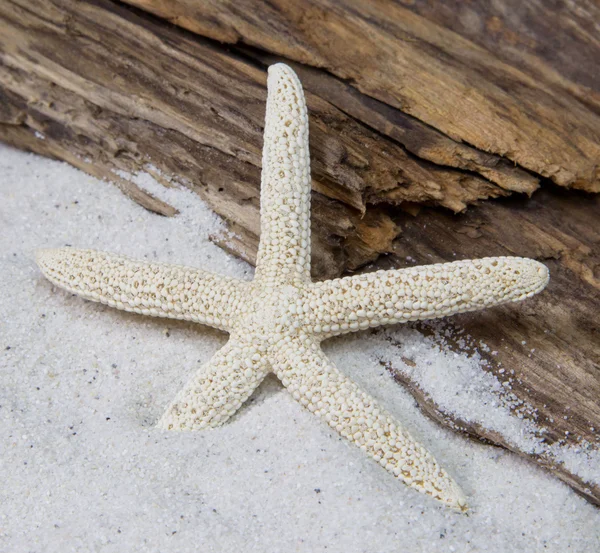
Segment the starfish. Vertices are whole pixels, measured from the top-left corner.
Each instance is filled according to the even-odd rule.
[[[300,81],[292,69],[282,63],[269,67],[261,185],[261,235],[254,280],[249,282],[188,267],[138,261],[109,253],[68,248],[38,250],[35,258],[42,272],[51,282],[89,300],[144,315],[189,320],[229,332],[229,342],[197,372],[175,398],[157,424],[168,430],[194,430],[223,425],[240,407],[270,371],[275,373],[292,397],[357,446],[402,482],[456,509],[467,510],[465,497],[453,479],[388,411],[337,369],[325,356],[319,343],[330,337],[374,327],[451,315],[524,299],[542,290],[549,280],[548,268],[533,260],[515,257],[496,257],[369,273],[313,283],[310,276],[310,200],[311,186],[307,110]]]

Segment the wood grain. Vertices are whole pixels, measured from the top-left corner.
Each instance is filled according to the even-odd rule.
[[[503,0],[499,2],[465,2],[458,0],[412,0],[402,3],[406,8],[419,15],[458,34],[491,52],[504,62],[512,65],[538,79],[544,86],[560,88],[597,112],[600,107],[600,73],[597,69],[600,38],[596,27],[600,16],[600,4],[592,0],[579,0],[575,2],[532,0],[525,2],[518,0]]]
[[[464,142],[484,151],[500,155],[563,186],[571,186],[590,191],[600,191],[598,164],[600,157],[600,117],[597,111],[584,104],[570,91],[564,76],[559,87],[542,68],[533,74],[523,70],[538,61],[534,55],[529,64],[512,64],[495,55],[495,48],[487,50],[435,21],[444,21],[443,16],[431,18],[432,9],[421,8],[429,19],[400,4],[381,0],[366,2],[358,0],[309,0],[301,3],[288,0],[276,0],[266,3],[255,0],[199,1],[193,0],[127,0],[131,4],[152,12],[194,32],[227,43],[253,46],[310,66],[322,68],[352,84],[359,91],[413,116],[458,142]],[[566,19],[556,26],[564,33],[572,23],[574,33],[591,28],[572,41],[570,50],[579,60],[582,45],[587,56],[598,53],[598,35],[590,25],[600,14],[599,6],[586,3],[592,18],[587,25],[577,9],[568,10],[566,2],[558,2],[565,7],[560,16],[550,15],[542,2],[535,2],[528,8],[534,17],[546,20],[543,25],[532,25],[528,29],[543,45],[552,39],[556,19]],[[502,21],[496,16],[496,23],[490,19],[490,27],[502,30]],[[485,8],[473,7],[471,13],[485,12]],[[588,62],[587,71],[595,73],[593,63]],[[507,2],[504,7],[507,13],[515,2]],[[556,56],[563,45],[553,44]]]

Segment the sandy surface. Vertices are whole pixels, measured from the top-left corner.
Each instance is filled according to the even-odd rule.
[[[470,411],[516,437],[528,432],[500,406],[487,408],[484,400],[499,383],[480,369],[478,357],[453,353],[406,326],[389,331],[405,344],[402,352],[386,343],[382,332],[352,335],[325,343],[325,350],[341,369],[376,397],[428,447],[465,490],[472,508],[468,516],[455,513],[403,485],[292,400],[271,376],[231,422],[218,429],[195,433],[172,433],[155,430],[154,423],[186,379],[226,341],[225,335],[202,326],[141,317],[87,302],[53,287],[38,271],[32,258],[37,247],[69,245],[105,249],[142,258],[188,264],[250,279],[253,269],[209,243],[208,235],[223,231],[219,221],[192,193],[170,191],[182,215],[169,220],[146,212],[111,186],[61,164],[0,146],[0,472],[0,552],[299,551],[303,552],[536,551],[594,552],[600,542],[600,512],[541,469],[505,451],[471,442],[434,424],[419,412],[413,399],[381,367],[377,360],[409,355],[430,394],[458,412]],[[594,479],[599,468],[588,459],[576,457]]]

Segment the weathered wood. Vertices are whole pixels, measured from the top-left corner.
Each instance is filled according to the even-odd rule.
[[[491,255],[523,255],[547,261],[553,274],[549,290],[520,308],[508,307],[455,318],[455,323],[500,353],[488,361],[495,372],[501,364],[516,371],[512,392],[535,408],[551,442],[598,444],[600,381],[598,346],[599,312],[598,201],[590,196],[562,194],[541,177],[549,177],[560,185],[599,191],[597,166],[600,156],[598,82],[591,61],[600,41],[577,11],[565,4],[561,15],[547,14],[537,0],[520,9],[514,1],[441,5],[439,15],[426,0],[417,0],[406,7],[388,3],[314,1],[298,5],[281,0],[269,3],[137,0],[133,3],[192,31],[188,32],[134,8],[106,0],[5,0],[0,7],[0,140],[68,162],[96,176],[116,182],[134,200],[162,215],[174,215],[175,209],[137,187],[125,174],[148,170],[159,180],[179,183],[197,192],[215,211],[227,219],[234,233],[223,245],[253,263],[258,241],[260,168],[267,64],[280,59],[293,65],[303,81],[309,106],[313,179],[314,275],[333,276],[375,260],[378,268],[403,266],[407,255],[421,263]],[[396,367],[389,369],[409,387],[426,412],[446,425],[515,450],[506,438],[444,412]],[[600,491],[543,456],[536,459],[593,502],[600,502]],[[535,191],[542,183],[546,190],[536,192],[531,201],[518,198],[485,203],[458,216],[422,204],[460,211],[477,200]],[[547,29],[555,27],[562,47],[553,47]],[[503,18],[500,6],[516,10],[518,17]],[[581,55],[583,64],[567,64]]]
[[[600,192],[597,164],[600,157],[600,120],[595,99],[589,98],[591,106],[582,104],[571,92],[575,89],[579,98],[587,96],[577,83],[570,88],[567,75],[577,75],[572,71],[559,78],[552,70],[543,71],[548,62],[537,65],[536,44],[520,54],[529,62],[510,64],[495,55],[496,45],[482,37],[485,31],[471,33],[483,44],[495,46],[488,51],[434,21],[445,21],[443,16],[431,17],[435,9],[422,2],[413,11],[399,4],[382,0],[367,2],[356,0],[313,0],[302,2],[275,0],[266,4],[258,0],[199,1],[195,0],[126,0],[131,4],[152,12],[194,32],[227,43],[249,45],[310,66],[322,68],[352,84],[357,90],[411,115],[456,140],[504,157],[561,185]],[[528,12],[545,23],[529,25],[527,29],[541,45],[549,45],[557,57],[562,47],[554,44],[554,24],[564,34],[571,32],[570,51],[577,60],[583,49],[588,56],[598,56],[598,35],[591,26],[600,16],[598,4],[587,3],[589,22],[574,8],[565,7],[562,14],[547,17],[548,7],[538,0],[529,6]],[[495,10],[478,5],[469,10],[470,18]],[[495,13],[489,23],[492,30],[502,31],[502,21]],[[509,0],[503,4],[507,13],[516,0]],[[588,62],[587,71],[596,73],[593,63]],[[539,68],[533,74],[523,70],[532,66]],[[453,16],[454,27],[461,28]],[[558,67],[566,66],[562,57]],[[431,19],[418,14],[419,9]],[[538,47],[548,57],[548,52]]]
[[[598,69],[598,49],[600,42],[596,25],[600,17],[600,4],[594,0],[560,1],[546,2],[542,0],[513,0],[469,2],[458,0],[412,0],[404,3],[407,9],[458,34],[493,53],[501,60],[529,74],[549,87],[560,87],[597,112],[600,105],[600,73]]]
[[[465,144],[456,142],[435,129],[408,115],[386,104],[360,93],[354,88],[343,81],[313,68],[300,64],[288,62],[301,78],[304,87],[356,119],[363,122],[381,134],[398,142],[414,155],[443,167],[453,167],[477,173],[506,190],[530,194],[538,188],[539,179],[518,167],[507,159],[483,152]],[[460,212],[468,199],[463,195],[466,182],[462,185],[458,182],[455,187],[447,192],[447,198],[440,204]],[[381,195],[373,196],[374,201],[385,201],[389,202],[411,200],[410,196],[395,186],[383,199]],[[277,61],[275,56],[245,49],[246,54],[268,65]],[[460,173],[448,172],[446,176],[449,182],[455,182],[462,177]]]

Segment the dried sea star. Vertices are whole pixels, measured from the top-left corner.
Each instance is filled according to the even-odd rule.
[[[137,261],[107,253],[67,248],[38,251],[37,261],[45,276],[52,282],[87,299],[139,314],[189,320],[215,327],[231,333],[228,343],[182,388],[157,425],[172,430],[199,429],[221,425],[234,414],[269,372],[274,372],[295,399],[368,454],[404,483],[454,508],[466,510],[466,502],[461,490],[434,458],[385,409],[338,370],[324,355],[319,343],[326,338],[375,326],[439,317],[524,299],[542,290],[549,280],[547,267],[533,260],[513,257],[489,258],[378,272],[315,283],[310,280],[310,195],[311,185],[307,111],[300,82],[291,68],[279,63],[269,68],[261,195],[261,238],[254,281],[247,282],[187,267]]]

